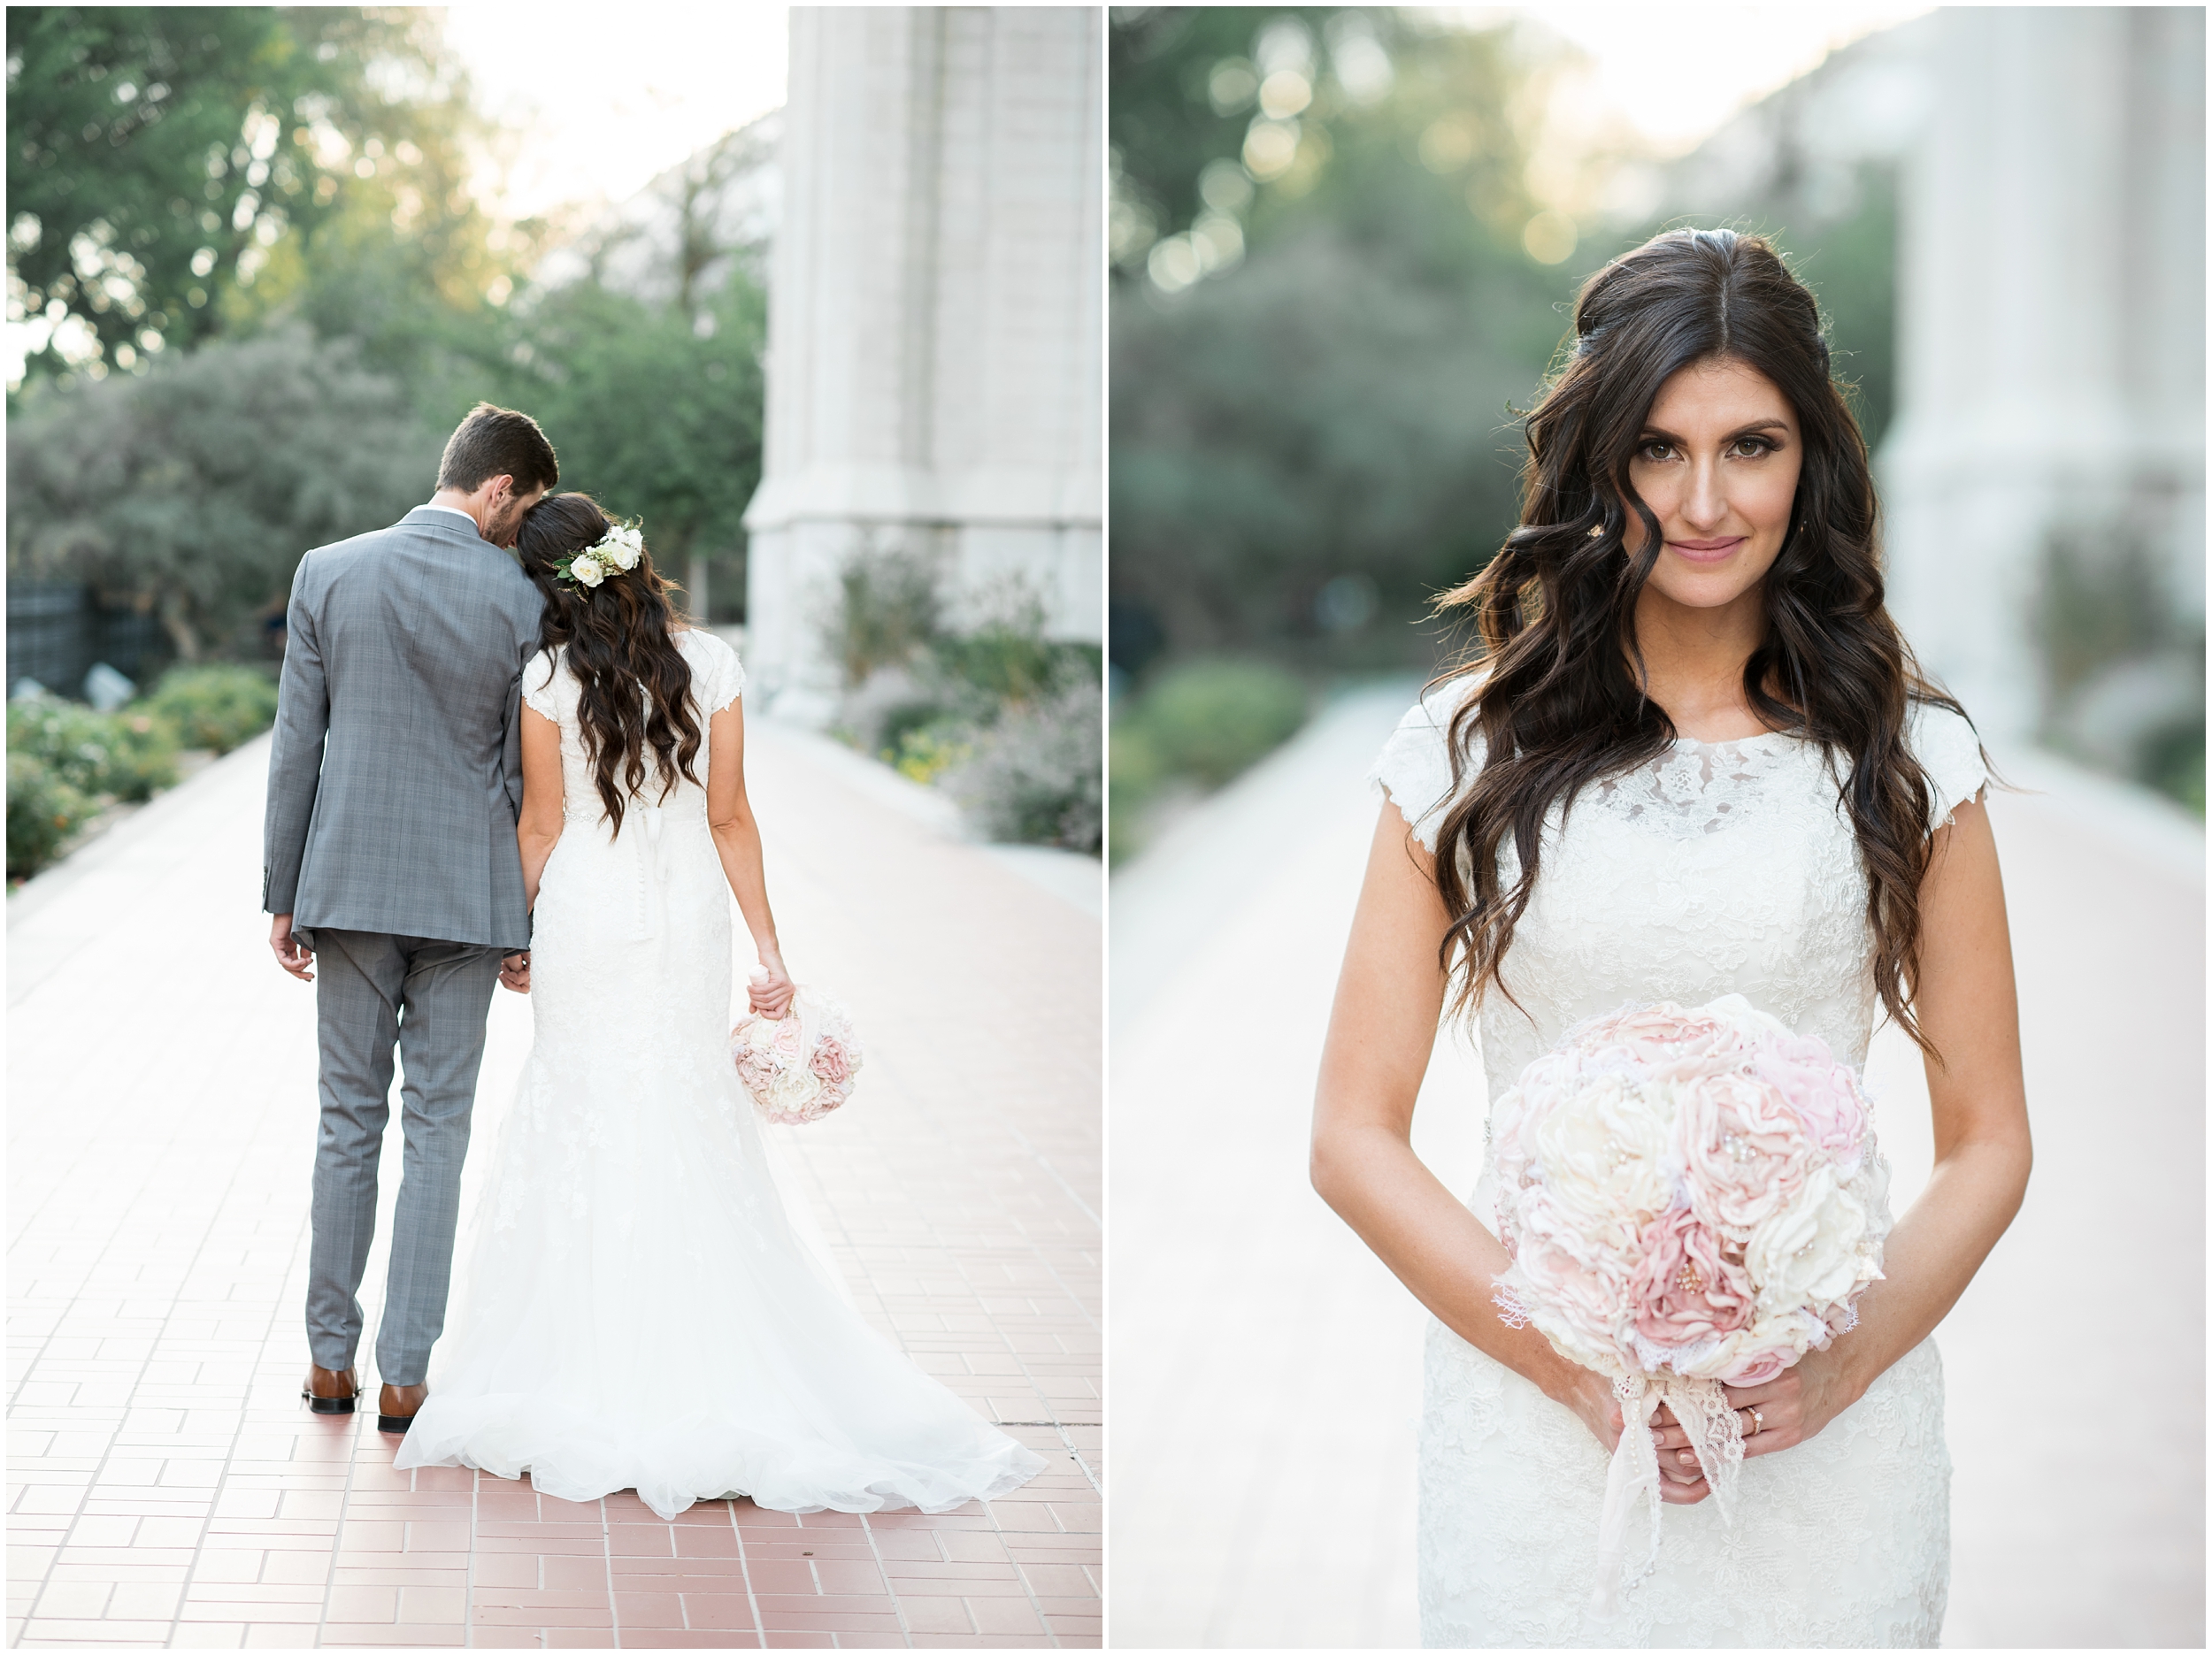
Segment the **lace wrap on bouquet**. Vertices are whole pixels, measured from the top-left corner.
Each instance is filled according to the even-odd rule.
[[[1440,1325],[1430,1326],[1421,1450],[1420,1582],[1424,1642],[1435,1646],[1933,1646],[1939,1632],[1950,1561],[1940,1368],[1932,1341],[1907,1354],[1815,1439],[1740,1466],[1732,1523],[1709,1501],[1669,1511],[1656,1571],[1609,1618],[1591,1608],[1598,1563],[1590,1543],[1606,1503],[1608,1454],[1569,1411]],[[1733,992],[1862,1069],[1876,1010],[1863,868],[1829,758],[1818,747],[1778,732],[1722,744],[1681,740],[1648,764],[1610,778],[1546,822],[1542,868],[1502,970],[1514,999],[1487,995],[1478,1017],[1488,1092],[1496,1100],[1574,1025],[1632,1003],[1701,1004]],[[1470,684],[1463,678],[1432,690],[1392,734],[1371,775],[1430,850],[1452,787],[1446,731]],[[1939,828],[1985,781],[1974,731],[1954,713],[1916,705],[1907,739],[1931,780],[1930,823]],[[1488,1157],[1470,1206],[1494,1229],[1497,1189]],[[1500,871],[1509,881],[1520,871],[1509,843]],[[1623,1556],[1638,1539],[1630,1509]]]

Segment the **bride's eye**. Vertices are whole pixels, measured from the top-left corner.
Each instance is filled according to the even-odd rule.
[[[1639,459],[1655,463],[1662,462],[1671,457],[1673,453],[1672,445],[1663,440],[1647,440],[1640,445],[1636,454]]]
[[[1776,451],[1778,445],[1770,439],[1758,436],[1745,436],[1738,439],[1732,446],[1740,457],[1758,458]]]

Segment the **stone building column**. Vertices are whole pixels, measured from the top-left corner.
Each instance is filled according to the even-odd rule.
[[[2058,536],[2088,557],[2117,559],[2130,542],[2147,549],[2164,602],[2200,625],[2204,605],[2204,291],[2203,11],[2193,8],[1957,8],[1936,13],[1933,83],[1939,89],[1927,134],[1905,162],[1900,229],[1899,413],[1881,456],[1893,608],[1928,670],[1942,678],[1993,739],[2026,739],[2044,724],[2050,663],[2035,623],[2047,547]]]
[[[794,8],[782,164],[785,211],[772,260],[764,479],[749,510],[749,666],[754,684],[782,715],[826,718],[840,680],[823,635],[841,570],[855,556],[896,550],[929,559],[956,618],[1019,584],[1042,602],[1052,636],[1092,642],[1102,639],[1102,47],[1099,13],[1086,8]]]

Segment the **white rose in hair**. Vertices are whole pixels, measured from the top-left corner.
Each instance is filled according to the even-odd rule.
[[[606,542],[602,555],[620,571],[626,572],[634,569],[639,561],[640,550],[639,546],[618,533]]]
[[[605,571],[598,560],[591,555],[586,555],[576,557],[571,564],[570,572],[573,579],[588,587],[596,587],[604,578]]]

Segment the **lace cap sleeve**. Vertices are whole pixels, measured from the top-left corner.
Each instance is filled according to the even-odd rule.
[[[744,678],[742,665],[735,651],[726,641],[701,629],[691,634],[697,656],[697,678],[695,688],[702,717],[710,717],[741,697]]]
[[[1967,719],[1946,708],[1915,701],[1909,718],[1907,738],[1910,749],[1930,780],[1932,831],[1950,824],[1956,805],[1974,799],[1988,780],[1978,737]]]
[[[549,720],[558,723],[561,716],[556,685],[559,665],[557,655],[540,649],[524,667],[521,680],[523,699],[530,708]]]
[[[1451,719],[1471,692],[1468,679],[1458,678],[1432,688],[1402,719],[1386,741],[1367,777],[1396,805],[1422,846],[1433,853],[1451,786],[1451,764],[1448,745]]]

